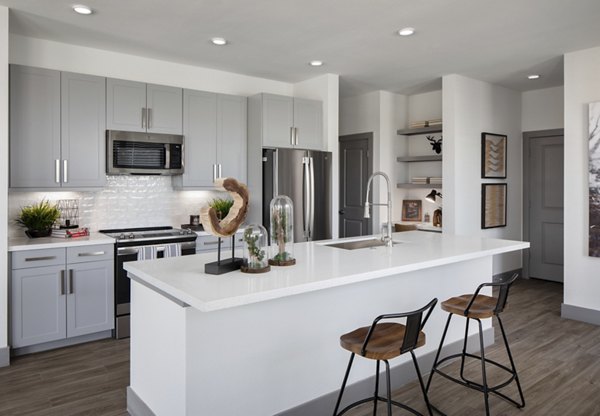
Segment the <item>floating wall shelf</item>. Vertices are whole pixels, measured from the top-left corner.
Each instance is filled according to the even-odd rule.
[[[429,155],[425,156],[405,156],[397,157],[397,162],[423,162],[438,161],[442,161],[442,155]]]
[[[425,127],[421,128],[403,129],[397,130],[397,134],[400,135],[407,135],[407,136],[424,134],[433,133],[437,133],[442,132],[442,125],[435,125],[437,126]]]
[[[403,183],[398,183],[396,188],[408,189],[429,188],[442,188],[442,184],[423,184]]]

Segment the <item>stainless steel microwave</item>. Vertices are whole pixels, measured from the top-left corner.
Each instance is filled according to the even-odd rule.
[[[106,137],[106,172],[110,175],[181,175],[184,171],[184,140],[182,135],[161,134],[107,130]]]

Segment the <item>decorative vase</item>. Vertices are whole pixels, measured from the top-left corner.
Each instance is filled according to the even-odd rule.
[[[267,231],[262,225],[256,224],[250,224],[245,228],[243,236],[244,250],[241,271],[247,273],[262,273],[270,271],[267,255]]]
[[[293,211],[293,202],[288,196],[280,195],[272,199],[270,206],[270,228],[271,232],[270,237],[271,256],[269,260],[269,265],[282,266],[287,266],[297,264],[294,255]]]
[[[52,232],[51,228],[44,230],[35,230],[29,229],[25,231],[26,235],[31,238],[35,238],[48,237],[50,236]]]

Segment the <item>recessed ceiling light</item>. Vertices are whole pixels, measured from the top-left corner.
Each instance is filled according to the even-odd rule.
[[[528,75],[527,78],[531,80],[535,80],[540,78],[540,75],[538,74],[530,74],[532,75]]]
[[[83,5],[74,5],[73,8],[74,11],[79,14],[85,15],[89,15],[93,12],[91,8],[87,6]]]
[[[414,34],[415,33],[415,29],[411,27],[407,27],[399,30],[398,33],[401,36],[410,36]]]
[[[211,38],[211,42],[215,45],[220,46],[226,45],[228,43],[226,39],[221,37],[213,37],[215,38]]]
[[[323,61],[317,60],[313,60],[309,62],[309,65],[314,67],[318,67],[323,65]]]

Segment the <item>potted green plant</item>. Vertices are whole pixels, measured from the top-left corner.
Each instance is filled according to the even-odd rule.
[[[215,198],[209,202],[209,206],[213,208],[216,211],[217,217],[220,220],[224,219],[227,215],[234,202],[232,199]]]
[[[42,202],[21,208],[21,212],[16,220],[17,224],[26,228],[25,232],[30,238],[46,237],[51,235],[52,228],[53,224],[57,221],[60,216],[60,212],[57,206],[50,204],[50,202],[46,200],[40,201]]]

